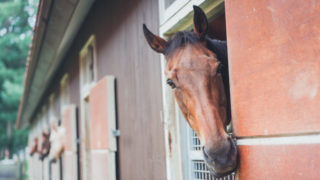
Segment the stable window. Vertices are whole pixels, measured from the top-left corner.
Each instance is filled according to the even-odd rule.
[[[65,74],[61,80],[60,83],[60,97],[59,95],[60,99],[60,112],[63,112],[65,107],[68,105],[69,105],[69,89],[68,78],[68,74]]]
[[[96,65],[95,40],[94,36],[91,36],[80,52],[80,74],[81,79],[80,82],[81,110],[80,133],[81,175],[82,179],[97,179],[104,177],[110,180],[116,180],[116,155],[117,147],[116,138],[117,130],[116,132],[115,101],[115,78],[112,76],[107,76],[97,81],[96,74]]]
[[[189,126],[180,111],[178,106],[173,97],[171,88],[167,87],[164,72],[162,75],[162,83],[164,98],[164,111],[165,133],[167,160],[167,173],[168,179],[204,180],[211,180],[215,179],[210,173],[203,159],[202,151],[200,141],[193,130]],[[224,12],[224,1],[222,0],[207,1],[203,0],[198,1],[168,0],[161,4],[160,5],[160,19],[161,23],[160,28],[160,34],[169,37],[178,31],[188,30],[192,30],[193,24],[193,5],[198,5],[205,11],[209,22],[209,31],[208,36],[215,39],[226,40],[226,28]],[[163,56],[161,65],[163,73],[165,68],[166,62]],[[226,179],[235,179],[234,174],[231,175],[224,178]]]
[[[94,84],[96,80],[96,65],[95,40],[95,36],[91,36],[80,52],[80,77],[81,95],[86,96],[88,96],[90,90]]]
[[[80,137],[80,141],[81,167],[80,165],[81,172],[80,176],[84,179],[91,179],[91,140],[90,142],[91,136],[91,130],[90,124],[91,126],[90,113],[90,99],[89,97],[90,91],[95,84],[96,78],[96,65],[95,42],[95,37],[93,34],[88,40],[81,50],[79,54],[80,58],[80,96],[81,98],[80,103],[81,119],[79,124],[80,132],[79,139]]]

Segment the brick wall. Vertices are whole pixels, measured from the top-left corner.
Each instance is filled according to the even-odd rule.
[[[320,2],[315,0],[294,0],[290,1],[264,0],[256,1],[252,0],[236,1],[226,0],[226,15],[231,86],[232,111],[234,130],[237,137],[240,153],[240,169],[238,175],[239,179],[316,179],[320,177],[320,133],[320,94],[319,90],[320,82]]]

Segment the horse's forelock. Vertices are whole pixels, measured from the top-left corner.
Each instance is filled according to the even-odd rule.
[[[187,44],[195,44],[199,42],[200,42],[200,40],[193,32],[185,31],[178,31],[173,37],[173,38],[168,41],[168,44],[164,54],[167,56],[170,56],[174,51],[180,47],[184,47]]]

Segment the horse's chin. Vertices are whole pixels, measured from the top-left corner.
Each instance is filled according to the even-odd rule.
[[[237,170],[238,166],[239,159],[238,154],[236,148],[235,151],[237,152],[232,153],[229,158],[230,162],[225,166],[221,166],[223,165],[217,163],[214,159],[208,156],[208,155],[203,148],[203,153],[204,159],[208,167],[211,174],[215,177],[220,178],[218,177],[223,177],[229,175],[233,173]]]

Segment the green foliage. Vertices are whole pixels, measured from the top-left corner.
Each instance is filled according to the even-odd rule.
[[[4,150],[8,149],[11,154],[26,146],[28,130],[17,130],[15,127],[15,122],[17,115],[18,108],[23,87],[22,88],[26,61],[29,49],[29,44],[31,43],[32,27],[35,20],[36,6],[37,0],[0,0],[0,79],[0,160]]]

